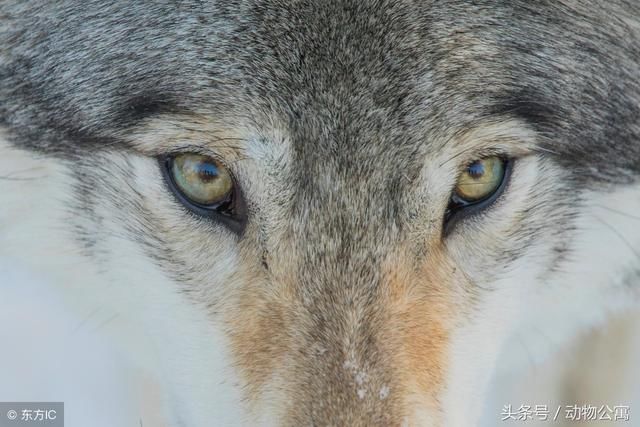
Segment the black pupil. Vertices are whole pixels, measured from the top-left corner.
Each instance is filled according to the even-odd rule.
[[[479,178],[484,175],[485,171],[485,167],[483,163],[479,162],[475,162],[468,166],[468,173],[471,177],[475,178]]]
[[[199,177],[203,182],[208,183],[214,181],[218,176],[218,170],[217,166],[213,163],[209,162],[199,162],[196,166],[197,172]]]

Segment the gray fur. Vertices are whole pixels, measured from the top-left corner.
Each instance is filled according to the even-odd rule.
[[[2,2],[1,118],[14,132],[16,143],[52,151],[74,148],[79,139],[113,137],[113,130],[130,124],[137,116],[166,109],[262,111],[273,110],[287,122],[307,133],[295,139],[301,145],[310,138],[319,155],[332,144],[317,139],[334,129],[349,128],[331,143],[358,149],[357,137],[371,145],[371,127],[410,154],[418,140],[425,145],[438,127],[462,126],[496,111],[529,117],[548,137],[545,146],[588,176],[618,180],[640,168],[638,148],[639,120],[637,68],[640,49],[636,29],[629,26],[639,14],[637,2],[616,0],[609,2],[494,2],[490,1],[404,2],[393,1],[361,2],[159,2]],[[467,40],[495,49],[495,56],[468,49]],[[439,118],[429,126],[415,124]]]

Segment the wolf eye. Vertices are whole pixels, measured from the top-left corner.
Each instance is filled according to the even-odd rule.
[[[229,170],[219,161],[209,156],[192,153],[183,153],[164,158],[162,162],[164,176],[169,186],[180,202],[194,212],[203,216],[212,217],[220,220],[236,231],[240,231],[244,222],[239,207],[240,199],[236,193],[236,186]]]
[[[450,200],[445,219],[446,225],[455,217],[462,213],[471,213],[476,210],[484,208],[494,201],[499,195],[503,189],[507,180],[511,162],[508,160],[498,156],[491,156],[471,162],[465,168],[459,177]]]
[[[502,182],[505,175],[505,164],[504,160],[498,157],[491,157],[475,161],[468,165],[458,179],[454,192],[454,195],[458,201],[465,203],[476,203],[486,199],[496,192]]]

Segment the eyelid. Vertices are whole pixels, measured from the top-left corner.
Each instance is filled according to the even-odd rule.
[[[522,157],[522,153],[514,153],[507,149],[499,147],[486,147],[476,151],[472,150],[463,151],[450,158],[450,160],[456,160],[459,164],[457,175],[458,176],[465,171],[468,166],[476,161],[492,157],[496,157],[508,160],[511,159],[516,159]]]
[[[223,165],[228,168],[227,162],[218,154],[208,149],[204,146],[194,145],[184,144],[186,145],[176,146],[170,149],[157,156],[159,158],[168,158],[177,156],[183,154],[194,154],[209,157],[219,162]]]

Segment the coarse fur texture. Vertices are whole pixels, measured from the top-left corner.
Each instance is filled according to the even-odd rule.
[[[473,1],[289,1],[283,0],[127,2],[6,0],[0,3],[0,255],[16,259],[51,279],[73,307],[107,306],[120,316],[111,328],[134,359],[161,379],[170,426],[246,425],[387,425],[468,427],[479,419],[490,382],[501,354],[516,356],[519,340],[540,360],[582,330],[605,321],[609,313],[639,306],[640,290],[640,5],[633,0]],[[171,152],[207,152],[229,166],[241,189],[249,214],[242,234],[189,211],[170,193],[156,159]],[[493,154],[515,159],[505,190],[488,208],[445,225],[444,216],[458,174],[469,162]]]

